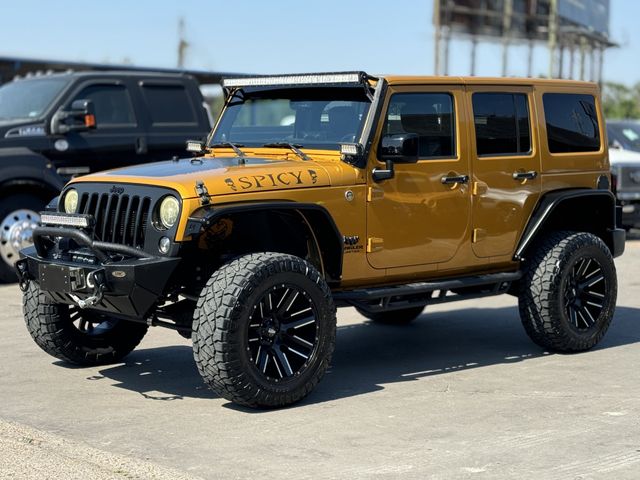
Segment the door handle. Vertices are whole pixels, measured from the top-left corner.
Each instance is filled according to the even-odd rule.
[[[513,179],[516,180],[531,180],[536,178],[537,176],[537,172],[535,171],[517,171],[512,174]]]
[[[147,150],[147,145],[146,138],[144,137],[137,137],[135,143],[136,154],[146,154],[148,149]]]
[[[442,177],[441,182],[441,183],[445,185],[456,184],[464,184],[468,183],[469,179],[469,175],[449,175],[451,176],[446,176]]]

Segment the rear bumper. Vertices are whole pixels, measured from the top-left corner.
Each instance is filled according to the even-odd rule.
[[[56,303],[77,304],[79,300],[89,299],[95,292],[95,278],[99,279],[102,284],[100,301],[89,308],[120,317],[142,319],[146,317],[159,298],[164,294],[167,284],[179,262],[180,258],[162,258],[158,257],[130,258],[118,261],[108,261],[89,264],[42,257],[34,246],[21,251],[21,258],[16,265],[21,283],[33,281]]]

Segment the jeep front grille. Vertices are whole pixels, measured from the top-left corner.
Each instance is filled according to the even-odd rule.
[[[91,193],[85,192],[80,195],[78,213],[94,215],[95,221],[94,236],[96,240],[131,246],[137,248],[144,248],[146,230],[149,222],[150,211],[152,203],[151,198],[132,195],[109,193]]]

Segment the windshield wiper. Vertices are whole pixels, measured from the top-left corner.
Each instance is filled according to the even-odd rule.
[[[245,156],[244,153],[239,147],[244,147],[244,145],[240,144],[236,144],[229,142],[217,142],[210,145],[208,146],[211,148],[230,148],[234,151],[237,156],[242,158]]]
[[[273,143],[268,143],[263,145],[263,147],[268,148],[288,148],[292,150],[295,154],[303,160],[308,162],[311,158],[299,149],[303,147],[302,145],[285,142],[275,142]]]

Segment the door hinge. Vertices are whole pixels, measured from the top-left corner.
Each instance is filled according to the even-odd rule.
[[[482,195],[486,193],[488,189],[488,185],[487,184],[483,182],[475,181],[472,185],[472,194],[475,196]]]
[[[377,199],[382,199],[384,196],[384,190],[380,188],[378,188],[374,186],[369,186],[367,192],[367,201],[370,202]]]
[[[487,235],[487,233],[485,229],[478,228],[474,228],[473,230],[472,237],[472,243],[476,243],[480,241],[485,239]]]
[[[367,241],[367,253],[371,253],[375,252],[380,251],[384,248],[383,247],[384,242],[382,238],[370,237],[369,237]]]

